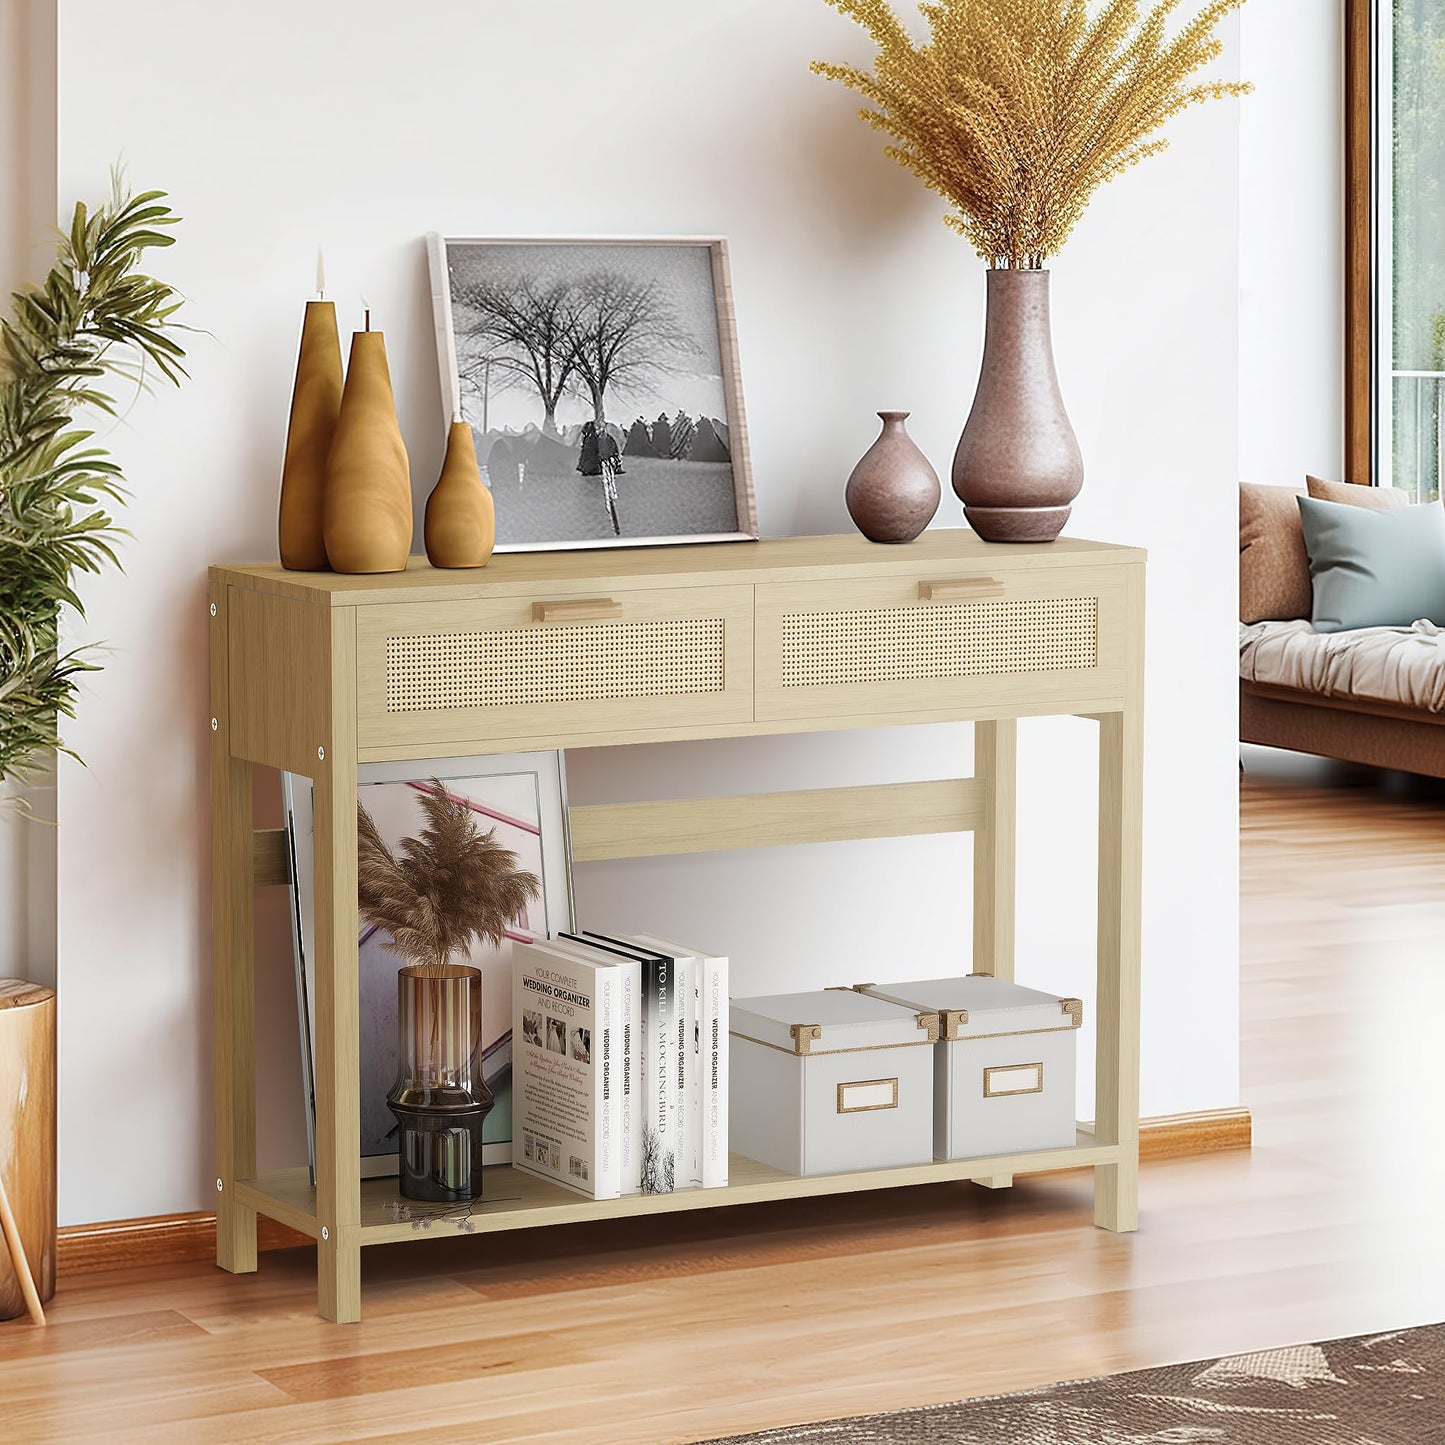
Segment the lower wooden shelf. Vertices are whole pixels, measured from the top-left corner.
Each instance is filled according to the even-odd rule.
[[[483,1198],[469,1205],[422,1204],[401,1199],[395,1179],[364,1180],[361,1187],[360,1245],[391,1243],[462,1233],[489,1232],[815,1196],[901,1187],[978,1177],[1037,1173],[1109,1164],[1119,1159],[1119,1146],[1097,1141],[1092,1133],[1080,1129],[1073,1146],[906,1167],[800,1178],[735,1154],[730,1159],[730,1184],[724,1188],[683,1190],[661,1195],[631,1195],[604,1201],[587,1199],[506,1164],[486,1168]],[[273,1172],[236,1182],[236,1196],[245,1204],[314,1238],[319,1234],[314,1191],[305,1167]]]

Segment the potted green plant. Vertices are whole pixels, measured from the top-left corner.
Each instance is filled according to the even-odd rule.
[[[1182,24],[1172,22],[1182,0],[1110,0],[1098,6],[1083,0],[944,0],[920,5],[930,36],[916,43],[887,0],[826,0],[865,28],[878,47],[874,70],[816,61],[812,70],[856,89],[869,103],[860,117],[894,138],[885,151],[952,204],[945,222],[969,241],[988,266],[984,356],[975,400],[953,461],[953,484],[974,530],[990,541],[1050,541],[1062,529],[1083,480],[1083,460],[1060,394],[1051,347],[1048,259],[1059,251],[1099,187],[1169,144],[1158,132],[1179,112],[1201,101],[1248,93],[1248,83],[1221,81],[1190,82],[1190,77],[1223,53],[1217,26],[1244,0],[1212,0]]]
[[[143,388],[155,377],[177,385],[185,375],[174,315],[182,302],[171,287],[139,270],[145,252],[174,243],[169,229],[179,221],[158,190],[129,195],[116,176],[109,201],[93,212],[78,202],[69,232],[59,234],[56,261],[43,284],[14,294],[9,319],[0,319],[0,807],[25,808],[18,786],[64,747],[63,720],[74,717],[81,675],[98,667],[84,652],[62,647],[60,621],[65,608],[83,614],[77,577],[119,564],[115,545],[122,532],[111,514],[126,496],[121,471],[82,419],[89,413],[116,415],[115,382]]]
[[[59,237],[56,261],[43,285],[14,294],[9,319],[0,319],[0,813],[31,811],[24,786],[44,773],[57,751],[67,751],[62,736],[63,719],[74,718],[81,674],[97,667],[84,653],[63,647],[60,627],[65,609],[83,612],[77,576],[118,564],[115,545],[120,533],[110,510],[124,498],[122,473],[80,418],[86,413],[115,414],[114,379],[142,388],[155,375],[174,385],[184,376],[173,316],[180,302],[172,289],[138,270],[146,250],[171,244],[175,217],[160,192],[126,195],[116,178],[110,201],[92,214],[78,203],[69,232]],[[15,1279],[33,1282],[25,1300],[32,1316],[43,1324],[42,1302],[53,1293],[55,1248],[54,1177],[54,994],[0,979],[0,993],[35,1001],[35,1006],[7,1012],[32,1016],[27,1027],[48,1029],[48,1042],[35,1045],[28,1088],[32,1118],[49,1111],[49,1122],[32,1136],[50,1144],[16,1154],[10,1186],[16,1209],[9,1230]],[[48,1076],[35,1077],[38,1059],[48,1060]],[[34,1187],[48,1172],[49,1186]],[[0,1209],[7,1192],[0,1180]],[[22,1035],[12,1026],[10,1043]]]

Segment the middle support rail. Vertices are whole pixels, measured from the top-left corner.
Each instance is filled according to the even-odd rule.
[[[573,860],[577,862],[838,841],[973,831],[985,822],[985,798],[980,780],[970,778],[758,794],[574,807],[569,810]]]

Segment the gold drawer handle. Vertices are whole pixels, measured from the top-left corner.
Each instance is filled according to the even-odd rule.
[[[532,613],[534,622],[546,623],[603,620],[623,617],[623,607],[621,603],[608,598],[588,598],[538,602],[533,604]]]
[[[1005,585],[997,579],[989,577],[976,577],[922,582],[917,585],[920,600],[926,602],[943,602],[1005,596]]]

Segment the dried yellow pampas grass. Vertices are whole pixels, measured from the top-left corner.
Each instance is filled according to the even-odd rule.
[[[483,833],[466,801],[449,794],[441,781],[435,777],[419,797],[425,822],[419,836],[404,838],[394,854],[364,806],[358,803],[358,900],[361,919],[391,935],[385,946],[417,965],[441,965],[476,940],[500,945],[527,902],[540,896],[541,885],[537,875],[519,868],[516,854],[496,840],[494,826]]]
[[[885,150],[957,209],[944,219],[993,267],[1038,268],[1061,248],[1098,187],[1169,144],[1157,134],[1169,120],[1196,102],[1249,93],[1249,83],[1188,81],[1223,52],[1215,28],[1244,0],[1211,0],[1186,24],[1170,26],[1182,0],[1160,0],[1144,13],[1139,0],[1107,0],[1091,19],[1089,0],[940,0],[918,6],[930,28],[929,42],[916,45],[887,0],[825,0],[867,29],[879,49],[873,74],[848,65],[813,62],[812,71],[851,86],[871,103],[859,115],[897,140]]]

